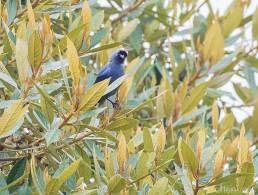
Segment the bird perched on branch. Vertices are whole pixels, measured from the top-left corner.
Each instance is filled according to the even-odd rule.
[[[120,48],[112,54],[108,62],[102,69],[99,73],[95,81],[95,83],[97,83],[104,80],[108,78],[110,78],[109,86],[112,82],[113,82],[120,77],[124,75],[124,63],[128,55],[128,53],[124,48]],[[112,96],[117,92],[118,88],[117,88],[105,95],[99,100],[99,104],[103,104],[105,100],[107,100],[111,103],[114,108],[116,108],[119,106],[117,102],[113,102],[108,98]]]

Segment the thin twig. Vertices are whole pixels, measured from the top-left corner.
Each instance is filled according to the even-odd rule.
[[[87,137],[93,133],[94,132],[83,132],[79,134],[76,139],[71,140],[71,141],[66,144],[62,144],[62,145],[56,147],[56,150],[59,150],[67,147],[68,146],[72,145],[78,142],[83,140],[86,136]],[[8,157],[0,158],[0,162],[10,161],[14,161],[18,160],[22,158],[29,157],[26,155],[21,155],[23,156],[12,157]],[[42,151],[34,155],[36,157],[40,157],[44,155],[47,151]]]
[[[117,18],[112,21],[112,25],[113,24],[119,21],[123,18],[130,14],[131,12],[135,10],[141,5],[144,3],[144,0],[139,0],[138,2],[124,10],[122,12]]]

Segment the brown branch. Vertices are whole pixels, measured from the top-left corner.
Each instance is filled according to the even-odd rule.
[[[68,115],[59,126],[60,129],[66,125],[66,124],[72,116],[74,112],[73,111],[68,114]]]
[[[123,18],[130,14],[133,10],[134,11],[140,6],[144,3],[144,0],[139,0],[138,2],[124,10],[122,12],[117,18],[112,21],[112,25],[113,24],[119,21]]]
[[[76,143],[83,140],[86,136],[87,137],[93,133],[94,132],[83,132],[79,134],[78,133],[77,138],[74,139],[69,142],[67,143],[69,144],[63,144],[59,146],[56,147],[56,150],[60,150]],[[8,157],[0,158],[0,162],[11,161],[15,161],[25,157],[28,157],[30,154],[26,155],[25,155],[14,157]],[[40,157],[44,155],[47,151],[42,151],[36,154],[35,153],[35,157]],[[0,167],[2,166],[4,165],[0,165]]]

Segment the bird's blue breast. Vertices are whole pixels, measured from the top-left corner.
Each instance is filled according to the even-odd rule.
[[[124,75],[124,71],[122,67],[121,69],[118,65],[116,68],[112,68],[111,66],[111,78],[110,83],[114,82],[115,80]]]

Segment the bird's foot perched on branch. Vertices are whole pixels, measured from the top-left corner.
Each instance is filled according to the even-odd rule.
[[[116,102],[114,102],[107,98],[107,99],[112,105],[114,109],[119,110],[121,109],[121,107],[117,99]]]

